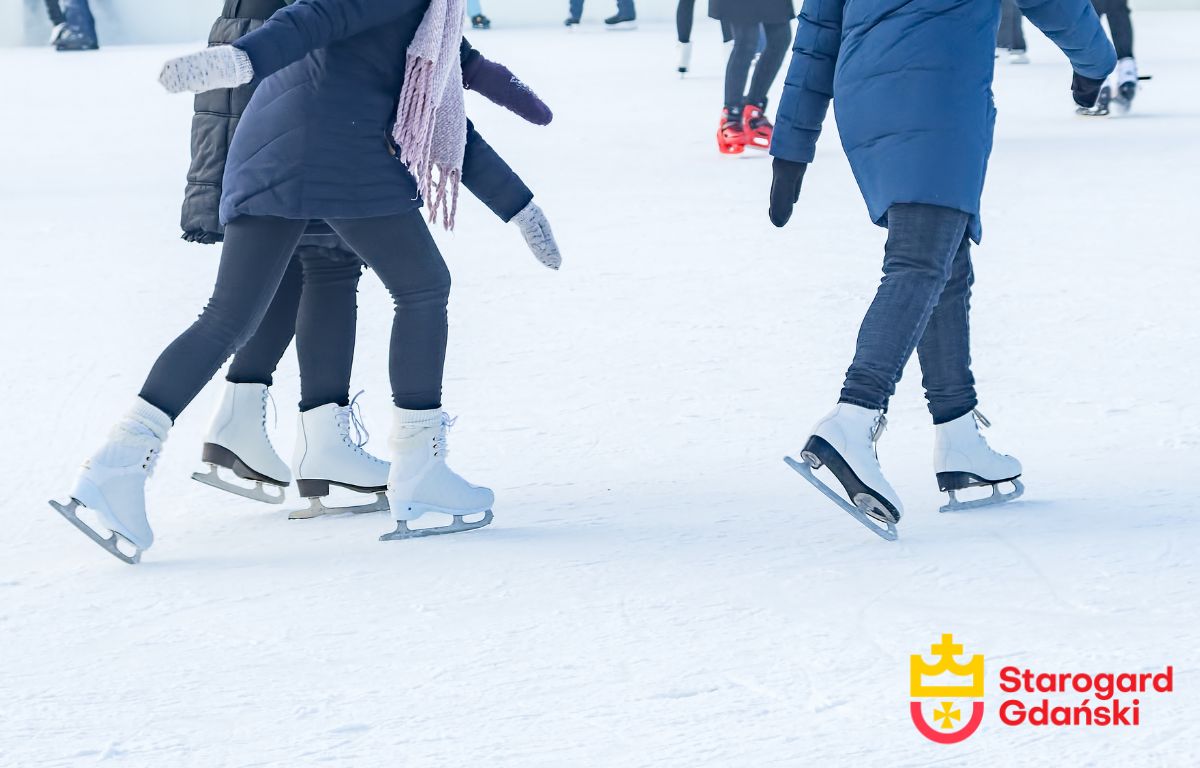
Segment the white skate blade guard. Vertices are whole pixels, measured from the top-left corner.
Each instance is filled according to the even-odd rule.
[[[446,514],[453,516],[453,522],[447,525],[434,527],[420,528],[410,528],[407,520],[397,521],[397,526],[395,530],[380,537],[380,541],[391,541],[435,536],[475,530],[490,525],[494,518],[491,508],[482,512],[470,512],[462,514],[457,514],[450,512],[444,512],[434,509],[427,509],[427,513]],[[484,515],[481,519],[474,521],[468,521],[463,518],[478,514]]]
[[[64,518],[98,545],[110,554],[128,564],[134,565],[140,562],[142,550],[123,536],[114,531],[109,531],[109,535],[105,537],[78,516],[77,510],[81,508],[87,509],[77,500],[73,498],[65,505],[55,500],[49,500],[49,505]],[[128,554],[119,547],[121,543],[132,549],[133,555]]]
[[[798,473],[857,521],[881,538],[888,541],[898,541],[898,532],[894,523],[879,520],[867,514],[861,509],[853,505],[816,477],[807,462],[798,461],[790,457],[784,457],[785,463]]]

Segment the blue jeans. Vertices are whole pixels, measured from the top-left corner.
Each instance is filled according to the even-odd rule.
[[[969,331],[970,290],[974,280],[967,231],[969,214],[940,206],[917,204],[895,204],[888,211],[888,235],[883,266],[884,276],[860,328],[855,357],[846,375],[839,402],[885,411],[915,346],[921,366],[928,407],[935,424],[949,422],[971,411],[978,404],[970,366]]]
[[[617,14],[623,17],[632,17],[636,16],[635,5],[634,0],[617,0]],[[580,18],[583,12],[584,0],[570,0],[570,15],[574,18]]]
[[[468,17],[472,17],[482,15],[481,0],[467,0],[467,13]]]

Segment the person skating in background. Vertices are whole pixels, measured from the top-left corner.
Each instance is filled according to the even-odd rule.
[[[95,50],[99,48],[94,19],[87,0],[46,0],[47,11],[53,28],[50,43],[60,51],[74,51]]]
[[[192,476],[209,485],[259,501],[281,503],[294,475],[300,495],[311,500],[309,508],[292,514],[308,517],[346,509],[325,507],[331,485],[380,496],[376,502],[355,507],[349,511],[368,512],[387,508],[383,499],[390,465],[365,451],[365,430],[349,396],[356,330],[356,294],[363,263],[327,225],[317,221],[306,232],[257,330],[233,357],[226,376],[226,387],[201,451],[209,472]],[[218,89],[196,95],[191,144],[193,151],[181,217],[184,240],[205,244],[219,243],[224,239],[218,211],[229,142],[256,86],[248,83],[235,89]],[[532,192],[470,125],[463,183],[507,223],[533,201]],[[275,369],[295,336],[302,382],[297,443],[291,468],[275,451],[266,430],[268,394]],[[487,60],[464,40],[460,50],[465,84],[508,106],[519,105],[527,120],[544,125],[552,119],[548,109],[505,68]],[[228,0],[210,32],[209,46],[229,44],[260,27],[276,11],[288,4],[287,0]],[[220,468],[254,483],[251,488],[222,479]]]
[[[969,302],[973,279],[970,246],[981,239],[980,202],[996,116],[991,91],[999,3],[946,4],[937,0],[884,0],[872,3],[805,0],[774,134],[770,220],[780,228],[789,221],[831,100],[836,96],[836,118],[842,144],[875,224],[888,228],[882,281],[860,327],[856,351],[834,410],[818,423],[792,466],[860,522],[890,540],[903,511],[900,498],[884,476],[876,453],[890,399],[914,347],[919,355],[928,406],[936,429],[934,468],[940,489],[951,492],[950,508],[958,506],[953,492],[972,486],[991,486],[993,503],[1019,496],[1020,462],[992,450],[978,429],[988,423],[978,414],[969,342]],[[1101,81],[1114,69],[1116,57],[1088,0],[1017,0],[1022,12],[1066,53],[1074,69],[1073,94],[1076,103],[1095,102]],[[844,491],[844,498],[812,474],[827,466]],[[1013,482],[1012,493],[998,494],[1001,482]]]
[[[610,30],[631,30],[636,28],[636,10],[634,0],[616,0],[617,10],[616,14],[605,19],[606,28]],[[585,0],[569,0],[569,15],[564,23],[568,27],[573,27],[580,24]]]
[[[484,14],[481,5],[481,0],[467,0],[467,14],[470,19],[471,23],[473,29],[482,30],[490,29],[491,23],[490,19]]]
[[[733,35],[733,46],[728,59],[725,81],[725,103],[717,133],[718,150],[724,154],[740,154],[748,147],[766,150],[770,145],[773,127],[766,114],[768,93],[786,57],[791,37],[791,22],[795,15],[791,0],[710,0],[710,16],[730,25]],[[765,40],[765,45],[760,49],[760,40]]]
[[[446,431],[450,421],[441,410],[441,382],[446,350],[449,274],[419,209],[424,198],[446,227],[453,227],[470,128],[464,110],[461,58],[463,11],[457,0],[398,0],[384,4],[341,0],[306,0],[276,11],[265,24],[229,45],[222,45],[166,62],[159,79],[170,92],[234,89],[256,81],[261,83],[243,113],[229,148],[219,210],[224,242],[214,293],[199,319],[160,355],[131,410],[115,425],[106,443],[84,464],[68,504],[52,503],[55,509],[106,550],[131,563],[154,542],[145,507],[145,487],[172,424],[222,364],[256,330],[312,221],[324,221],[379,277],[394,297],[395,310],[390,347],[390,372],[394,405],[387,498],[397,528],[387,539],[470,530],[490,523],[493,492],[466,482],[446,466]],[[546,219],[531,201],[518,215],[527,240],[554,269],[559,262]],[[453,523],[433,529],[411,531],[406,523],[431,512],[453,517]],[[81,506],[94,511],[107,537],[77,517]],[[122,541],[135,552],[121,552]]]
[[[1092,0],[1092,4],[1098,14],[1107,17],[1109,31],[1118,59],[1117,66],[1113,76],[1114,82],[1103,86],[1099,102],[1091,109],[1081,108],[1079,113],[1087,115],[1106,115],[1110,110],[1110,103],[1120,113],[1128,112],[1137,93],[1139,80],[1138,68],[1134,54],[1134,34],[1128,0]]]
[[[691,36],[694,25],[694,12],[696,0],[679,0],[676,13],[677,41],[677,70],[682,75],[689,71],[692,54],[692,47]],[[727,44],[733,42],[733,34],[731,26],[728,21],[720,21],[723,42]]]
[[[1008,52],[1008,62],[1015,64],[1025,64],[1029,63],[1026,43],[1023,31],[1022,15],[1015,0],[1001,0],[1001,15],[997,38],[997,48]]]

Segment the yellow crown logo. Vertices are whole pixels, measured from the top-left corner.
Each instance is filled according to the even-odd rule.
[[[910,669],[910,681],[911,697],[916,698],[935,697],[942,698],[978,698],[983,696],[984,676],[984,659],[982,655],[973,655],[964,665],[955,658],[963,654],[963,646],[954,642],[952,634],[943,634],[940,642],[932,645],[931,650],[937,661],[933,664],[927,663],[921,654],[911,654]],[[965,678],[970,678],[969,684],[957,685],[927,685],[922,681],[925,676],[936,677],[945,673],[950,673]]]

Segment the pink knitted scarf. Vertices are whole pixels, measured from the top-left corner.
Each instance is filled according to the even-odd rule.
[[[466,0],[431,0],[429,7],[407,51],[405,79],[400,97],[393,137],[401,153],[401,158],[416,180],[419,193],[429,207],[429,221],[435,222],[440,211],[444,227],[451,231],[454,226],[467,134],[460,54]]]

